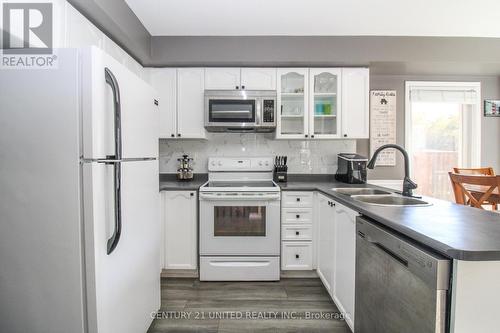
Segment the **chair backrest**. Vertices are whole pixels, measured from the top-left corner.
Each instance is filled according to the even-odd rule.
[[[500,189],[500,176],[478,175],[472,175],[460,174],[449,172],[449,174],[455,196],[456,203],[465,205],[469,203],[474,207],[483,209],[482,205],[485,204],[492,195],[496,189]],[[472,192],[479,193],[479,195],[474,195]]]
[[[496,175],[492,167],[484,167],[482,168],[453,168],[453,172],[457,174],[480,175],[487,175],[492,176]]]

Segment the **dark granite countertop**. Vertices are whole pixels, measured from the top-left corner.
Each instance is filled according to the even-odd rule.
[[[299,180],[280,184],[282,191],[318,191],[330,197],[340,203],[419,243],[420,243],[449,258],[470,261],[485,261],[500,260],[500,214],[432,198],[425,197],[422,199],[433,204],[431,206],[405,207],[393,207],[372,205],[356,201],[349,196],[337,193],[331,188],[346,187],[366,187],[377,188],[377,186],[369,185],[351,185],[337,182],[333,180],[320,181],[314,180]]]
[[[193,191],[197,191],[201,185],[203,185],[208,179],[208,174],[195,174],[193,180],[189,181],[178,181],[176,178],[176,174],[172,174],[168,173],[169,174],[160,174],[160,180],[159,191],[173,191],[180,190]]]

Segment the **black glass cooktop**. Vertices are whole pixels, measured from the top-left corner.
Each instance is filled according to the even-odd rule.
[[[223,187],[228,188],[239,188],[241,187],[258,188],[275,187],[276,185],[271,181],[246,181],[248,182],[242,181],[211,181],[205,186],[211,188],[215,187],[219,188]]]

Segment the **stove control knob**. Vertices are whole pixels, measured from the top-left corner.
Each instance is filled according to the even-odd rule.
[[[265,164],[267,166],[269,166],[269,161],[266,161]]]
[[[219,161],[218,164],[218,166],[222,166],[222,161]]]
[[[215,160],[214,162],[213,160],[211,163],[212,166],[215,166],[216,164]]]
[[[262,163],[264,162],[260,161],[258,162],[259,166],[262,166],[264,164]]]

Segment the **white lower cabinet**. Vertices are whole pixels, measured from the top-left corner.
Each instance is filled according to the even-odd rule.
[[[358,213],[340,204],[336,203],[335,208],[335,238],[334,242],[335,246],[334,283],[334,299],[340,311],[346,314],[346,321],[353,329],[354,325],[354,312],[355,290],[355,263],[356,257],[355,253],[356,247],[356,217]]]
[[[335,231],[335,224],[334,226],[335,218],[334,213],[335,211],[331,199],[321,194],[318,194],[318,217],[317,219],[319,228],[318,245],[318,261],[317,272],[324,285],[332,298],[334,294],[334,273],[335,251],[336,249],[334,245],[335,239],[334,235]]]
[[[162,193],[163,203],[163,261],[162,265],[164,269],[186,269],[188,270],[197,269],[198,250],[197,249],[197,211],[198,203],[196,191],[166,191]]]
[[[317,207],[318,212],[316,220],[318,224],[317,259],[318,257],[317,272],[325,287],[341,312],[345,314],[345,319],[350,328],[354,329],[355,273],[355,265],[356,217],[358,213],[352,210],[322,194],[318,194],[317,198],[318,202]]]
[[[312,241],[302,242],[295,242],[282,242],[282,253],[281,257],[282,263],[282,270],[312,270]]]
[[[313,195],[314,193],[310,191],[304,192],[297,192],[287,191],[282,193],[281,234],[282,244],[281,249],[281,270],[313,270],[313,260],[314,251],[313,242]]]

